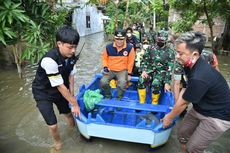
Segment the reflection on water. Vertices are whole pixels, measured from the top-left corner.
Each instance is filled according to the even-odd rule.
[[[59,152],[56,151],[52,148],[53,142],[49,135],[48,130],[40,114],[37,110],[31,92],[31,84],[37,67],[31,66],[26,67],[24,72],[25,76],[23,80],[19,80],[16,70],[0,70],[0,122],[0,153],[148,153],[150,149],[148,145],[117,141],[97,138],[93,138],[91,142],[87,142],[81,138],[79,132],[75,129],[69,128],[62,116],[58,115],[58,122],[60,134],[63,141],[63,149]],[[100,72],[101,68],[101,53],[107,42],[104,42],[103,33],[100,33],[95,35],[85,37],[81,39],[78,49],[78,53],[84,42],[86,43],[76,67],[77,67],[77,72],[75,86],[77,91],[80,85],[89,83],[96,72]],[[225,135],[212,144],[206,151],[208,153],[229,153],[230,149],[228,146],[230,143],[230,130]],[[179,125],[179,122],[174,129],[167,144],[157,150],[153,151],[157,153],[176,153],[180,152],[178,141],[177,142],[176,130]],[[221,71],[224,76],[230,85],[230,66],[229,56],[223,57],[218,57]]]
[[[230,86],[230,56],[218,56],[219,66],[220,64],[220,70],[223,75]]]

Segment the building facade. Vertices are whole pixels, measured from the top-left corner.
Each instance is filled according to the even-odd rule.
[[[86,5],[87,1],[88,0],[64,0],[63,3],[64,6],[70,6],[75,7],[75,8],[72,15],[72,24],[78,31],[80,36],[84,36],[104,31],[104,27],[103,20],[104,16],[100,9],[99,11],[95,5]]]

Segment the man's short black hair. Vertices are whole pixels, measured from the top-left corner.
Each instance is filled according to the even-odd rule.
[[[75,44],[73,45],[78,45],[80,39],[79,32],[78,34],[77,30],[74,29],[70,26],[64,26],[60,28],[59,28],[56,34],[56,41],[60,41],[64,43]]]
[[[129,26],[126,30],[126,33],[129,31],[133,32],[133,29],[130,27]]]

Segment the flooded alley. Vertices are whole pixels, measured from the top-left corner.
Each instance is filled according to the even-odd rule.
[[[32,96],[31,89],[31,84],[35,74],[36,66],[27,66],[24,70],[24,78],[19,80],[16,69],[8,69],[0,70],[0,153],[55,153],[52,149],[53,141],[49,134],[48,129],[42,117],[35,106],[35,102]],[[150,146],[148,145],[111,140],[98,138],[94,138],[90,141],[85,141],[80,135],[77,128],[73,129],[69,128],[63,116],[59,116],[57,112],[59,130],[63,143],[63,147],[59,153],[148,153],[152,152],[159,153],[179,153],[180,149],[177,137],[176,130],[180,123],[180,122],[175,126],[167,144],[158,149],[150,150]],[[79,88],[82,84],[88,84],[96,73],[101,72],[101,53],[108,41],[105,41],[103,32],[88,36],[82,37],[78,48],[78,53],[85,42],[85,45],[76,66],[77,70],[75,86],[75,93],[77,93]],[[206,153],[230,153],[230,131],[227,131],[223,136],[206,149]],[[221,72],[230,86],[230,56],[218,56],[219,63]]]

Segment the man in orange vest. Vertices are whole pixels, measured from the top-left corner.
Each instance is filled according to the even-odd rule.
[[[105,97],[106,98],[111,98],[110,87],[109,83],[112,79],[116,79],[117,81],[118,94],[116,98],[120,100],[123,97],[125,90],[126,85],[128,80],[130,80],[133,67],[135,58],[135,54],[134,49],[132,45],[126,43],[126,38],[125,40],[126,35],[125,31],[121,29],[119,29],[115,31],[114,38],[114,42],[110,44],[107,45],[103,51],[102,55],[103,75],[102,80],[101,78],[100,85],[102,90]]]

